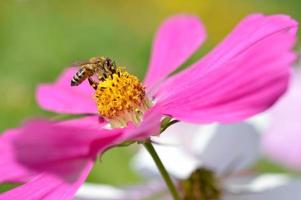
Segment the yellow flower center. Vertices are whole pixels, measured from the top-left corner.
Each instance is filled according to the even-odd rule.
[[[120,67],[117,67],[113,74],[107,75],[105,79],[99,82],[94,98],[97,104],[98,111],[100,114],[102,116],[110,122],[112,127],[122,127],[126,126],[128,122],[132,122],[138,124],[142,119],[144,113],[150,106],[150,102],[146,95],[145,89],[137,77],[130,74],[124,69]]]

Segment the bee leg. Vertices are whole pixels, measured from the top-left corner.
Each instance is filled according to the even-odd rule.
[[[88,79],[89,83],[95,91],[96,89],[97,91],[98,82],[94,81],[90,76]]]

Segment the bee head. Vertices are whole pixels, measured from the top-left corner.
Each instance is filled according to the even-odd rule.
[[[110,58],[106,58],[104,62],[104,64],[107,68],[108,67],[112,66],[112,62],[113,63],[111,59]]]

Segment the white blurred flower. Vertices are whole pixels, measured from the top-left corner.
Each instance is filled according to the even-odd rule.
[[[244,123],[231,125],[215,126],[200,126],[183,123],[178,123],[168,128],[159,138],[153,138],[155,148],[166,168],[173,178],[180,191],[184,192],[181,184],[190,179],[192,173],[201,172],[205,169],[212,173],[218,184],[215,189],[218,189],[221,195],[220,199],[225,200],[266,200],[271,199],[276,200],[297,199],[301,199],[301,181],[293,179],[289,176],[277,174],[269,174],[258,176],[254,176],[250,167],[258,158],[260,151],[260,138],[255,129],[251,126]],[[170,199],[169,194],[160,177],[157,169],[150,156],[144,149],[140,149],[133,161],[133,166],[142,174],[149,178],[152,182],[147,185],[141,185],[138,189],[134,187],[122,189],[110,188],[112,197],[105,197],[106,192],[97,192],[89,191],[90,185],[85,185],[76,196],[76,200],[86,200],[91,199],[88,194],[98,196],[93,199],[120,200],[127,200],[144,199],[149,195],[166,191],[162,197],[156,199]],[[98,190],[102,190],[100,185]],[[152,189],[148,188],[152,184]],[[83,194],[83,190],[88,191]],[[136,191],[135,195],[132,191]]]

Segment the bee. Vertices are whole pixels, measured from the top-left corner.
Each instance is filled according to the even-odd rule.
[[[87,79],[88,79],[90,85],[95,89],[97,88],[98,82],[92,78],[95,74],[99,81],[103,81],[104,80],[109,76],[115,73],[116,71],[116,64],[110,58],[106,57],[93,57],[88,60],[89,61],[79,62],[75,64],[75,65],[79,66],[79,70],[75,73],[71,80],[71,86],[77,86],[79,85]]]

